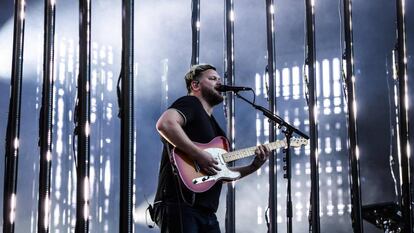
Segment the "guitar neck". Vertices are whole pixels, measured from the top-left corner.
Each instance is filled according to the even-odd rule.
[[[240,159],[248,157],[254,155],[257,146],[253,146],[255,147],[251,147],[226,153],[222,155],[223,159],[226,163],[234,161]],[[266,144],[265,144],[271,151],[286,146],[286,142],[283,140],[279,140],[274,142]]]

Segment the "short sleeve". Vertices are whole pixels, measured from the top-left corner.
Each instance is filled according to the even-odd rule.
[[[170,109],[176,109],[179,114],[183,116],[184,120],[184,125],[185,125],[189,122],[191,122],[194,118],[195,112],[199,110],[196,109],[199,108],[200,104],[199,99],[198,101],[197,97],[191,96],[185,96],[176,100],[170,107]]]

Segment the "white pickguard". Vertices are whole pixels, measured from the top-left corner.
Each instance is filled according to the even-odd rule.
[[[218,171],[216,175],[209,176],[205,176],[193,179],[192,181],[194,184],[198,184],[214,180],[234,180],[240,177],[240,172],[233,171],[229,169],[223,159],[222,154],[226,153],[228,152],[223,149],[219,148],[209,148],[205,150],[205,151],[211,154],[213,158],[217,161],[218,161],[218,165],[217,166],[222,170]]]

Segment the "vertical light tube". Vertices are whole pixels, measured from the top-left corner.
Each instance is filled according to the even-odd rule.
[[[191,66],[198,64],[199,64],[199,59],[200,39],[200,0],[192,0],[192,6],[191,4],[192,12],[191,24],[192,30],[192,49]]]
[[[409,130],[408,107],[407,73],[406,39],[405,26],[405,0],[396,0],[397,18],[397,55],[398,65],[397,69],[399,97],[398,98],[398,107],[400,120],[398,125],[399,129],[399,146],[401,158],[400,161],[400,173],[401,202],[402,216],[404,224],[403,232],[407,233],[413,231],[412,216],[412,207],[411,184],[410,176],[411,177],[410,167],[411,165],[410,158]]]
[[[225,0],[225,52],[225,78],[224,80],[226,85],[233,85],[235,80],[234,73],[235,68],[234,65],[234,0]],[[231,150],[234,150],[235,142],[235,132],[234,125],[235,111],[234,94],[230,92],[226,92],[226,105],[227,127],[227,136],[229,140]],[[235,194],[234,181],[228,184],[228,190],[226,200],[227,205],[226,214],[226,221],[225,225],[226,233],[235,233]],[[234,162],[230,162],[229,166],[234,166]]]
[[[133,191],[134,179],[134,143],[135,139],[134,134],[134,0],[123,0],[122,3],[123,14],[122,21],[122,60],[121,83],[121,94],[120,109],[121,127],[120,166],[121,175],[120,186],[120,207],[119,232],[128,233],[132,233],[134,228],[133,225],[133,205],[134,195]]]
[[[313,233],[320,233],[319,198],[319,167],[318,144],[318,118],[317,93],[316,72],[316,57],[315,34],[315,9],[313,0],[305,0],[306,20],[306,43],[305,48],[306,58],[305,63],[306,69],[305,69],[307,80],[308,93],[309,119],[310,151],[311,188],[310,201],[309,231]]]
[[[76,222],[75,233],[85,233],[89,232],[89,174],[90,166],[89,162],[90,154],[90,90],[91,50],[91,4],[90,0],[80,0],[79,5],[79,72],[77,88],[78,90],[76,112],[76,124],[75,133],[77,137],[77,165],[76,169],[77,175],[76,212]]]
[[[39,129],[40,162],[39,178],[38,211],[37,233],[45,233],[49,232],[50,206],[51,165],[52,155],[52,134],[53,130],[52,126],[53,116],[53,103],[54,69],[54,47],[55,25],[55,0],[45,0],[44,33],[43,71],[42,103],[40,112]]]
[[[362,208],[360,178],[359,158],[357,133],[357,106],[355,92],[354,60],[353,41],[352,14],[352,0],[343,0],[344,18],[344,31],[345,47],[344,56],[346,64],[346,71],[345,75],[347,94],[346,92],[348,103],[347,102],[348,112],[348,137],[349,152],[350,174],[351,204],[352,211],[351,215],[352,219],[352,225],[354,232],[363,233]]]
[[[11,89],[6,137],[4,180],[3,207],[3,233],[13,233],[15,225],[15,216],[18,168],[19,142],[20,126],[21,104],[22,83],[23,63],[24,33],[25,23],[25,0],[15,0],[14,17],[13,54],[12,60]]]
[[[269,109],[274,115],[276,112],[276,101],[275,97],[276,83],[276,63],[275,59],[276,55],[275,50],[275,9],[274,0],[266,0],[266,24],[267,46],[267,56],[268,60],[267,63],[269,82],[269,91],[268,95],[269,103]],[[276,164],[276,152],[272,150],[272,154],[269,159],[269,218],[269,224],[270,222],[269,231],[271,233],[277,233],[277,171],[275,170]],[[275,123],[272,121],[270,121],[269,126],[269,142],[273,142],[276,138],[275,127]]]

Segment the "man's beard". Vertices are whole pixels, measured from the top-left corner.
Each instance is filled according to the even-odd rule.
[[[214,106],[220,104],[224,99],[222,95],[215,91],[211,89],[203,88],[201,90],[201,94],[203,97],[207,102],[210,106]]]

